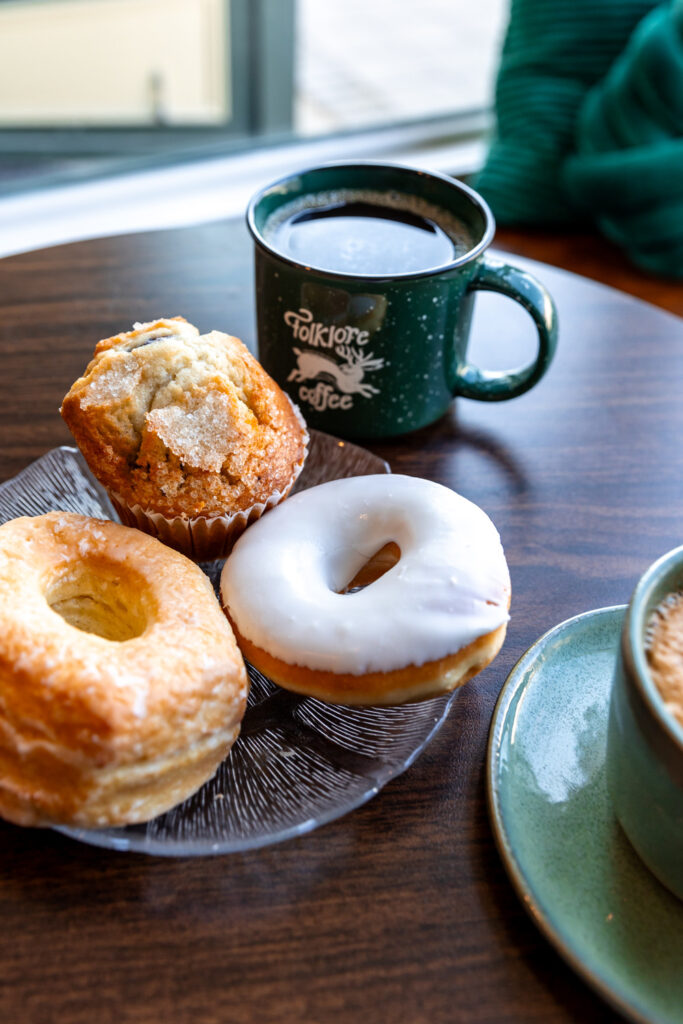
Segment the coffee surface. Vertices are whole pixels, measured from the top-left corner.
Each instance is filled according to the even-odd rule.
[[[648,622],[646,636],[646,654],[652,678],[670,713],[683,727],[683,592],[676,592],[668,595],[658,606],[652,614]]]
[[[360,276],[389,276],[424,272],[446,266],[472,249],[474,241],[465,224],[451,214],[417,197],[390,192],[373,192],[369,190],[341,190],[333,192],[323,192],[301,198],[280,208],[266,222],[263,233],[266,241],[280,253],[302,264],[330,272]]]

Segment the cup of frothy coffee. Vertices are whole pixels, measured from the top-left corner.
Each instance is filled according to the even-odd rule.
[[[625,616],[611,697],[607,753],[608,784],[617,818],[635,850],[650,869],[674,894],[683,900],[683,546],[665,555],[650,567],[637,584]]]
[[[557,325],[553,301],[542,285],[528,273],[488,254],[494,231],[493,217],[484,200],[467,186],[451,178],[406,167],[367,162],[330,164],[293,174],[262,189],[249,204],[246,221],[254,239],[259,360],[300,407],[310,425],[346,437],[387,437],[415,430],[443,416],[455,394],[489,402],[512,398],[531,388],[546,372],[556,347]],[[466,355],[476,290],[496,291],[521,304],[535,322],[538,339],[537,353],[528,365],[494,373],[472,365]]]

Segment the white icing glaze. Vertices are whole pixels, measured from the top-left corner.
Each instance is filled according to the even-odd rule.
[[[383,474],[332,481],[294,495],[247,530],[225,563],[221,579],[222,600],[241,634],[286,663],[341,673],[361,674],[371,671],[389,671],[446,657],[507,622],[510,579],[501,543],[493,523],[479,507],[447,488],[425,479]],[[402,551],[397,564],[368,587],[354,594],[339,594],[377,551],[392,540]]]

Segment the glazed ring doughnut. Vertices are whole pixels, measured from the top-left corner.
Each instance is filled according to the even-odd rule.
[[[221,580],[221,599],[245,658],[274,681],[295,692],[342,704],[395,704],[434,696],[455,689],[487,665],[500,650],[506,631],[510,593],[509,573],[497,531],[483,510],[447,488],[427,480],[395,475],[378,475],[333,481],[296,494],[249,529],[240,540],[225,564]],[[347,592],[360,570],[391,543],[400,557],[390,569],[362,590]]]
[[[14,519],[0,529],[0,815],[21,825],[65,824],[94,827],[147,821],[185,799],[211,777],[236,738],[246,702],[247,678],[243,661],[207,578],[190,560],[134,529],[65,512],[54,512],[39,517]]]

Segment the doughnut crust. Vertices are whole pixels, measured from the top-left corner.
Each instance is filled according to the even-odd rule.
[[[302,665],[289,664],[273,656],[241,636],[233,624],[238,644],[246,660],[266,676],[284,688],[303,695],[350,706],[395,705],[441,696],[461,686],[485,668],[495,658],[503,643],[507,628],[506,623],[452,655],[419,665],[412,664],[400,669],[384,672],[371,672],[358,674],[340,673],[310,669]]]
[[[245,658],[277,683],[296,692],[341,704],[395,704],[429,698],[455,689],[485,667],[495,657],[505,638],[510,598],[510,579],[498,532],[483,510],[449,489],[425,479],[383,474],[337,480],[300,492],[249,529],[237,543],[221,572],[221,599]],[[374,571],[380,560],[384,571]]]
[[[33,518],[21,517],[0,527],[0,816],[22,825],[66,824],[94,828],[148,821],[186,799],[211,777],[237,737],[246,702],[248,684],[244,663],[207,578],[191,561],[152,538],[118,524],[64,512],[54,512]]]

